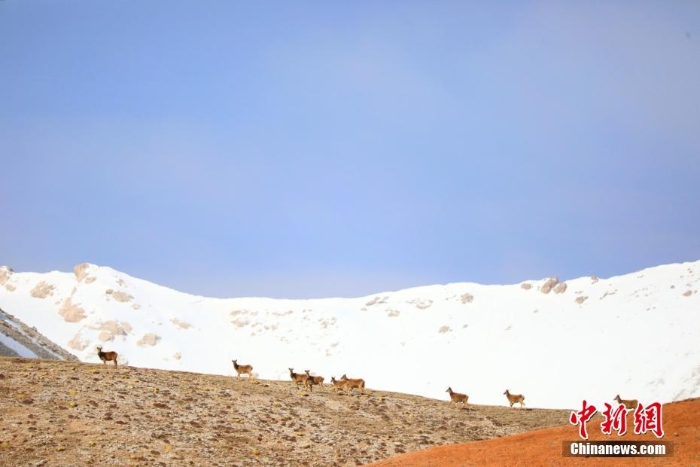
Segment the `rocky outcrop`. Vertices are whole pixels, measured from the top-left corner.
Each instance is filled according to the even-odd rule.
[[[33,327],[28,326],[12,315],[0,309],[0,333],[1,333],[30,351],[39,358],[56,360],[79,361],[78,358],[44,336]],[[0,355],[14,356],[18,356],[15,351],[4,345],[4,351],[0,348]]]
[[[160,339],[161,338],[157,335],[153,333],[146,333],[137,343],[137,345],[142,346],[155,346]]]
[[[559,279],[555,276],[556,277],[550,278],[543,284],[543,285],[540,289],[541,293],[547,294],[559,283]]]
[[[31,290],[30,295],[35,298],[43,299],[53,294],[54,286],[44,281],[41,281]]]
[[[85,312],[82,308],[75,304],[73,304],[70,297],[65,299],[59,313],[64,319],[65,321],[74,323],[83,320],[86,316]]]

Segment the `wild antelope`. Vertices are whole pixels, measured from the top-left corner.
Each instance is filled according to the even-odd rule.
[[[465,406],[469,405],[468,404],[468,395],[454,392],[453,391],[450,386],[449,388],[445,391],[449,393],[450,397],[452,403],[461,403]]]
[[[313,385],[318,385],[322,388],[323,388],[324,378],[323,376],[314,376],[310,375],[310,370],[305,370],[306,375],[307,375],[309,380],[311,381]]]
[[[305,387],[308,388],[314,383],[308,383],[309,377],[310,376],[306,374],[294,373],[293,368],[289,368],[291,381],[295,383],[297,387],[301,384]]]
[[[115,368],[118,366],[117,361],[118,356],[117,352],[111,351],[103,352],[101,346],[97,346],[98,356],[103,362],[104,365],[106,365],[107,361],[113,361],[114,363]]]
[[[240,379],[241,374],[247,374],[249,377],[249,381],[252,377],[252,373],[253,367],[252,365],[241,365],[237,364],[237,359],[232,360],[232,361],[234,368],[237,373],[237,379]]]
[[[632,409],[636,409],[638,405],[638,400],[635,399],[631,400],[625,400],[620,398],[619,393],[615,398],[615,399],[619,404],[623,404],[627,408]]]
[[[508,389],[502,394],[506,395],[506,396],[512,408],[515,403],[520,403],[521,407],[525,407],[524,401],[525,397],[523,395],[517,394],[511,394]]]
[[[331,377],[330,381],[333,386],[335,389],[336,393],[340,393],[340,390],[346,391],[346,381],[343,380],[339,381],[334,378],[336,377]]]
[[[363,393],[365,392],[365,383],[364,379],[348,379],[345,374],[341,377],[341,381],[345,381],[345,386],[348,390],[348,392],[352,392],[352,389],[357,388]]]

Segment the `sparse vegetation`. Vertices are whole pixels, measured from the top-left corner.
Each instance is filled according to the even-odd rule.
[[[128,367],[122,361],[118,371],[107,371],[95,364],[16,358],[0,358],[0,411],[3,421],[0,437],[0,465],[52,465],[209,465],[214,466],[309,465],[346,466],[369,463],[429,446],[451,444],[503,436],[551,426],[568,424],[569,410],[527,410],[515,417],[507,407],[470,405],[470,411],[457,411],[442,401],[416,396],[376,391],[362,397],[339,397],[331,392],[315,391],[304,399],[289,390],[289,382],[263,380],[258,385],[232,384],[231,377]]]

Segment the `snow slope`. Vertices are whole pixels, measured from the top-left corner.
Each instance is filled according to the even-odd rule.
[[[0,267],[0,306],[86,362],[98,362],[96,344],[120,353],[120,362],[135,366],[231,375],[233,357],[243,364],[252,364],[258,377],[266,379],[289,379],[288,367],[329,377],[364,377],[368,387],[447,400],[446,387],[466,393],[474,404],[505,404],[504,389],[525,394],[528,407],[580,409],[582,398],[600,406],[619,393],[624,398],[638,398],[642,403],[663,402],[700,396],[700,261],[656,267],[607,279],[587,277],[570,280],[545,294],[547,278],[513,285],[486,285],[459,283],[414,288],[353,299],[284,300],[261,298],[214,299],[182,293],[111,269],[85,263],[77,265],[74,272],[18,273]]]

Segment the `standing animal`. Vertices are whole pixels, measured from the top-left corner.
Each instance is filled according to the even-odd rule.
[[[357,388],[363,393],[365,392],[365,383],[364,379],[348,379],[345,374],[341,377],[341,381],[345,381],[345,386],[348,391],[346,392],[352,392],[352,389]]]
[[[114,363],[115,368],[118,366],[117,361],[118,356],[117,352],[111,351],[103,352],[102,350],[102,346],[97,346],[98,356],[103,362],[104,365],[106,365],[107,361],[113,361]]]
[[[237,373],[237,379],[240,379],[241,374],[246,374],[250,377],[248,379],[252,379],[252,374],[253,366],[251,365],[241,365],[237,364],[237,359],[232,360],[232,361],[234,368]]]
[[[310,374],[310,370],[305,370],[306,375],[307,375],[309,380],[311,381],[313,385],[318,385],[323,388],[324,378],[323,376],[311,376]]]
[[[632,409],[632,408],[636,409],[639,404],[637,399],[629,400],[625,400],[620,398],[619,393],[615,398],[615,399],[619,404],[623,404],[627,408]]]
[[[508,389],[502,394],[506,395],[506,396],[512,408],[515,403],[520,403],[521,407],[525,407],[524,401],[525,397],[523,395],[517,394],[511,394]]]
[[[469,405],[468,404],[468,395],[454,392],[450,387],[445,391],[449,393],[450,397],[452,403],[461,403],[465,406]]]

